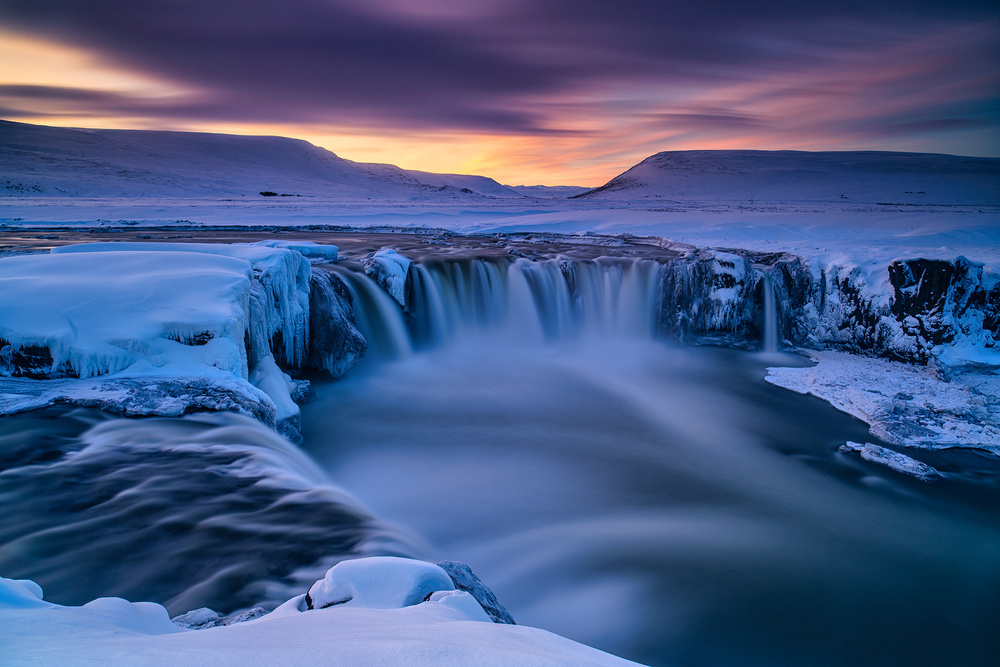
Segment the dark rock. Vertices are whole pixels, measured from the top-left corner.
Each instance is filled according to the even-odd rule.
[[[309,368],[326,370],[334,377],[340,377],[363,357],[367,349],[367,343],[356,326],[354,313],[353,296],[349,288],[336,274],[313,267],[310,284],[310,333],[308,363]]]
[[[470,567],[464,563],[453,561],[444,561],[435,563],[449,575],[457,589],[471,594],[479,603],[494,623],[517,625],[512,617],[497,599],[492,591],[472,572]]]
[[[666,260],[662,274],[659,324],[660,332],[667,338],[681,343],[696,344],[710,343],[746,347],[755,346],[760,339],[759,328],[756,322],[760,320],[759,278],[746,258],[733,254],[702,249],[687,255]]]

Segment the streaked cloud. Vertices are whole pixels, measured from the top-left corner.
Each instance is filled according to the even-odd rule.
[[[10,66],[19,51],[0,39],[0,111],[8,118],[64,124],[267,132],[312,138],[350,159],[391,161],[407,167],[444,171],[479,171],[506,181],[599,183],[655,151],[688,148],[881,148],[1000,155],[1000,10],[993,2],[790,2],[624,0],[616,3],[592,0],[290,0],[247,3],[243,0],[160,0],[152,4],[125,0],[0,0],[0,28],[19,40],[21,54],[31,50],[61,65],[66,76],[53,75],[54,65]]]

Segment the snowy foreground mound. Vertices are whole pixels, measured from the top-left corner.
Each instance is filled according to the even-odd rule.
[[[628,665],[635,664],[541,630],[515,625],[493,623],[471,593],[456,589],[451,577],[441,567],[419,561],[385,557],[341,562],[302,595],[295,597],[268,614],[248,621],[196,630],[180,627],[193,619],[213,617],[211,610],[196,610],[172,622],[163,606],[147,602],[132,603],[118,598],[102,598],[76,608],[45,602],[37,583],[0,578],[0,634],[4,665],[68,664],[77,665],[186,665],[201,664],[245,666],[255,664],[431,665]]]

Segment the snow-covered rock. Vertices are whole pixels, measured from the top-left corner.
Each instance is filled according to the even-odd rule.
[[[344,561],[329,569],[324,578],[310,587],[303,600],[305,609],[322,609],[336,605],[346,605],[377,609],[391,609],[416,605],[430,598],[431,593],[456,590],[452,580],[442,568],[426,562],[394,557],[375,557],[363,559]]]
[[[862,459],[876,464],[885,466],[896,471],[927,482],[942,480],[944,476],[934,468],[908,456],[881,446],[870,443],[861,444],[849,441],[838,449],[842,452],[857,452]]]
[[[0,332],[5,374],[28,377],[94,377],[142,368],[139,374],[198,375],[197,368],[210,377],[225,374],[247,378],[247,354],[243,339],[250,331],[250,306],[253,269],[249,262],[236,258],[185,252],[140,252],[105,248],[110,251],[19,256],[0,259]]]
[[[407,296],[409,292],[411,280],[409,273],[411,264],[410,260],[391,248],[383,248],[375,252],[368,254],[363,260],[363,266],[366,274],[386,291],[404,310],[408,307]]]
[[[309,335],[309,262],[297,251],[263,246],[209,244],[96,243],[60,247],[51,253],[0,258],[0,374],[10,389],[0,396],[0,411],[8,413],[64,401],[128,415],[177,415],[196,410],[213,409],[233,410],[256,418],[295,437],[298,409],[293,399],[304,389],[278,369],[275,355],[288,367],[301,367],[306,363]]]
[[[180,416],[193,412],[232,412],[250,417],[272,428],[277,428],[276,406],[271,397],[244,379],[233,377],[208,378],[195,376],[166,377],[150,375],[132,378],[122,377],[100,377],[83,380],[74,378],[42,379],[0,377],[0,414],[10,414],[32,410],[60,403],[95,408],[114,414],[126,416]]]
[[[516,624],[512,616],[497,599],[492,590],[487,586],[474,574],[469,566],[463,563],[455,561],[443,561],[436,564],[449,575],[457,589],[467,592],[473,596],[494,623]]]
[[[243,244],[158,243],[90,243],[65,246],[53,249],[53,254],[71,254],[103,252],[148,253],[188,253],[193,256],[206,255],[237,259],[249,264],[251,280],[249,287],[249,302],[245,308],[247,321],[246,332],[249,336],[247,360],[251,366],[273,353],[277,359],[291,366],[301,366],[305,359],[307,346],[310,264],[300,253],[281,248]],[[168,257],[163,259],[147,255],[136,259],[167,271],[179,263],[196,261],[189,258]],[[188,294],[189,300],[201,296],[196,288]],[[160,292],[171,289],[169,284],[161,287]]]
[[[202,607],[171,618],[174,624],[186,629],[201,630],[213,627],[223,627],[260,618],[268,613],[264,608],[257,607],[229,616],[222,616],[210,608]]]
[[[955,260],[899,259],[886,263],[875,261],[862,262],[845,254],[814,262],[791,254],[695,249],[680,258],[666,261],[660,329],[670,338],[683,341],[707,341],[747,347],[760,340],[764,315],[764,286],[759,271],[767,271],[775,298],[779,343],[816,349],[829,348],[922,364],[933,360],[950,366],[975,365],[1000,366],[1000,275],[986,271],[983,265],[958,256]]]
[[[327,263],[336,261],[338,259],[339,247],[327,244],[320,244],[309,241],[296,241],[276,240],[275,239],[255,242],[251,245],[258,245],[267,247],[282,248],[293,250],[303,255],[313,263]]]

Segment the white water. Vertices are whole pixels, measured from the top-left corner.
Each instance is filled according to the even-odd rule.
[[[767,270],[760,270],[763,295],[764,306],[762,351],[766,354],[774,354],[779,351],[777,310],[773,286]]]

